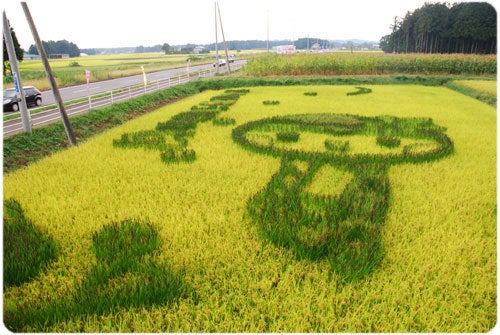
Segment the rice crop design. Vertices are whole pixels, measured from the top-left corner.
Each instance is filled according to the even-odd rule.
[[[265,100],[261,103],[263,103],[263,105],[278,105],[280,102],[277,100]]]
[[[76,315],[90,314],[101,315],[124,308],[141,307],[147,307],[155,305],[167,305],[182,297],[186,296],[189,290],[182,276],[173,271],[165,265],[157,263],[153,256],[155,252],[160,246],[161,242],[154,227],[148,223],[138,222],[131,220],[125,220],[118,223],[111,223],[92,235],[92,249],[96,257],[97,261],[80,287],[74,294],[71,301],[56,300],[42,303],[42,307],[30,307],[7,312],[4,319],[7,326],[15,331],[27,325],[34,326],[38,324],[49,324],[63,320],[68,320]]]
[[[383,256],[380,231],[388,210],[390,198],[390,185],[387,172],[391,165],[409,163],[418,164],[443,158],[453,152],[453,141],[444,133],[445,129],[435,125],[431,119],[413,118],[400,118],[389,116],[373,117],[327,114],[310,114],[268,118],[249,122],[234,129],[232,133],[233,140],[248,150],[281,158],[281,167],[265,187],[248,201],[248,213],[252,220],[257,223],[263,236],[277,246],[290,248],[299,259],[315,260],[327,258],[333,270],[348,282],[361,279],[373,271]],[[307,191],[319,170],[326,166],[332,167],[342,175],[350,175],[342,191],[334,195],[319,195]],[[317,147],[302,147],[297,143],[285,143],[272,140],[284,130],[293,130],[302,136],[318,136]],[[380,152],[372,152],[366,144],[368,140],[374,143],[373,147],[382,146]],[[270,136],[270,142],[261,140]],[[379,142],[378,138],[389,139]]]
[[[363,94],[367,94],[372,92],[372,89],[363,87],[355,87],[357,90],[353,92],[349,92],[345,94],[348,96],[350,96]]]
[[[221,126],[232,125],[236,122],[234,119],[227,117],[217,117],[221,112],[228,111],[229,107],[235,103],[241,95],[248,93],[249,89],[228,89],[222,94],[212,97],[209,102],[203,102],[196,106],[192,106],[189,111],[179,113],[166,122],[159,122],[154,130],[146,130],[133,133],[126,133],[122,134],[121,138],[113,140],[114,147],[131,148],[141,148],[160,151],[161,162],[168,163],[193,162],[196,158],[196,154],[194,150],[187,148],[188,144],[188,138],[194,136],[198,123],[210,121],[215,125]]]
[[[26,216],[19,202],[13,199],[8,199],[4,202],[3,223],[3,273],[4,283],[6,286],[19,285],[28,282],[36,277],[39,273],[45,269],[48,264],[56,259],[57,255],[57,246],[52,238],[47,236],[34,225]]]

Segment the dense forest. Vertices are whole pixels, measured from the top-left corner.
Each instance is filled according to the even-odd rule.
[[[55,41],[49,40],[51,41],[42,41],[43,46],[45,51],[47,55],[54,54],[67,54],[71,57],[78,57],[80,54],[80,50],[77,45],[73,43],[66,40]],[[35,45],[31,45],[28,51],[29,54],[33,54],[38,55],[38,51]]]
[[[383,37],[380,41],[380,47],[383,51],[393,53],[472,53],[485,54],[496,53],[497,47],[497,18],[496,11],[493,6],[485,2],[466,2],[452,4],[446,3],[428,3],[413,12],[408,12],[404,18],[395,18],[392,28],[392,33]]]

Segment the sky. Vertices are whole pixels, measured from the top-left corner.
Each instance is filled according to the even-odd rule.
[[[166,43],[176,45],[191,43],[196,44],[207,44],[215,42],[215,17],[214,0],[142,0],[138,1],[110,0],[26,0],[29,9],[42,40],[67,40],[76,44],[80,49],[95,48],[150,46]],[[374,41],[379,41],[381,37],[390,33],[390,26],[395,16],[402,17],[409,11],[413,11],[427,2],[437,2],[433,0],[308,0],[304,1],[288,0],[218,0],[226,40],[266,40],[269,25],[269,40],[294,39],[309,37],[333,40],[360,39]],[[19,0],[2,0],[2,6],[22,47],[27,50],[34,42]],[[222,41],[219,25],[219,41]]]

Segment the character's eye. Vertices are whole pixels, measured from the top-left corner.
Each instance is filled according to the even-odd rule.
[[[380,135],[382,136],[377,136],[376,141],[376,143],[380,146],[390,148],[395,148],[400,146],[401,144],[401,139],[398,137],[394,136]]]
[[[298,142],[300,135],[300,133],[295,131],[281,131],[276,133],[276,137],[278,141],[283,142]]]

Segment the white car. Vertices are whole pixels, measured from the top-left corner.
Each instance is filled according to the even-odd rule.
[[[227,65],[226,64],[226,59],[224,58],[220,58],[218,61],[218,65],[219,67]],[[216,67],[217,63],[217,61],[213,63],[213,67]]]

